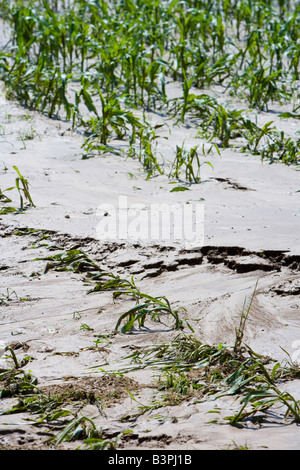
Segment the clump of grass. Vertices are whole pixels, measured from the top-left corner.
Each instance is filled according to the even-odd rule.
[[[148,367],[161,370],[162,374],[159,379],[158,384],[160,390],[167,390],[190,399],[193,398],[201,401],[209,399],[213,400],[225,395],[234,395],[241,396],[242,407],[238,413],[231,417],[225,417],[233,426],[250,416],[254,416],[258,411],[265,411],[276,404],[284,404],[287,409],[285,417],[292,416],[295,421],[299,422],[300,416],[299,412],[300,408],[299,402],[288,393],[282,392],[276,387],[275,382],[281,379],[288,374],[288,370],[277,363],[271,369],[267,368],[272,361],[270,358],[264,358],[256,354],[249,348],[243,351],[228,347],[222,344],[215,346],[204,344],[194,337],[181,333],[170,342],[145,348],[135,352],[128,356],[135,364],[130,370]],[[252,404],[252,409],[244,410],[248,404]]]
[[[169,316],[173,319],[174,323],[173,327],[176,329],[183,329],[185,321],[180,318],[180,310],[184,310],[183,308],[179,309],[173,309],[170,304],[169,300],[165,297],[155,297],[139,292],[133,291],[134,295],[139,297],[144,300],[142,303],[138,303],[120,316],[115,326],[115,330],[118,330],[122,323],[124,323],[120,330],[121,333],[126,333],[130,331],[134,328],[134,324],[138,324],[139,328],[144,328],[146,318],[149,317],[153,321],[160,322],[162,316]]]
[[[259,412],[265,412],[274,405],[282,404],[286,407],[285,418],[291,417],[298,423],[300,419],[300,403],[287,392],[281,392],[276,383],[284,379],[299,377],[299,368],[292,365],[284,366],[275,361],[275,365],[271,367],[272,359],[255,353],[249,346],[242,344],[246,322],[247,321],[256,290],[256,285],[248,308],[243,307],[239,325],[236,329],[236,338],[233,348],[221,343],[215,346],[203,343],[194,336],[181,333],[169,342],[146,347],[133,352],[125,359],[130,359],[134,365],[126,370],[135,370],[147,368],[157,369],[161,371],[158,383],[159,389],[175,394],[176,401],[170,395],[168,404],[177,403],[184,398],[202,401],[208,399],[213,400],[225,395],[231,395],[241,397],[241,409],[233,416],[224,418],[234,425],[242,425],[243,421]]]
[[[28,140],[32,140],[38,135],[36,130],[31,126],[31,128],[25,131],[19,131],[19,139],[23,141]]]

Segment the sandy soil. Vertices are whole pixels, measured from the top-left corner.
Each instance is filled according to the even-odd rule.
[[[113,439],[121,432],[131,430],[119,443],[121,449],[182,449],[215,450],[245,446],[251,449],[300,449],[299,427],[294,423],[284,423],[280,407],[269,414],[263,425],[248,423],[241,429],[230,426],[223,418],[239,410],[239,401],[233,396],[200,403],[190,398],[172,406],[163,406],[141,414],[141,405],[149,405],[158,394],[154,383],[158,372],[147,369],[119,374],[129,363],[124,358],[135,348],[168,341],[179,333],[162,324],[152,324],[150,329],[136,330],[130,335],[115,334],[109,341],[95,344],[100,335],[110,336],[120,315],[127,307],[129,300],[119,299],[114,303],[111,292],[95,292],[86,296],[89,284],[82,273],[53,271],[44,272],[47,261],[35,259],[49,256],[49,246],[81,249],[103,269],[129,278],[133,275],[142,292],[167,297],[175,307],[186,307],[185,317],[194,328],[196,337],[210,344],[233,344],[245,298],[249,300],[258,281],[257,291],[245,331],[244,341],[256,352],[283,362],[287,357],[285,350],[297,360],[297,343],[300,339],[300,248],[299,171],[295,168],[260,161],[259,157],[243,154],[233,147],[208,157],[215,168],[203,164],[200,184],[190,186],[189,191],[174,193],[166,175],[147,180],[138,162],[109,154],[82,160],[82,135],[70,131],[70,125],[26,110],[2,96],[0,112],[0,160],[1,190],[15,185],[14,164],[28,180],[35,206],[21,214],[6,214],[0,217],[1,242],[0,261],[0,340],[2,345],[12,345],[19,359],[30,356],[31,360],[23,367],[37,378],[39,388],[45,393],[62,390],[74,391],[76,396],[69,408],[93,418],[102,427],[105,437]],[[129,204],[140,203],[148,207],[154,203],[201,203],[204,208],[204,244],[187,250],[180,241],[167,246],[145,242],[105,242],[97,238],[96,228],[102,216],[98,209],[100,204],[118,204],[120,195],[127,196]],[[25,412],[0,416],[0,449],[48,448],[44,441],[55,432],[52,423],[34,426]],[[160,139],[158,149],[170,161],[177,144],[197,145],[196,126],[173,126],[168,140]],[[282,121],[275,105],[268,113],[258,113],[260,123],[272,119],[277,126],[292,134],[299,128],[299,120]],[[299,382],[294,379],[283,386],[300,400]],[[1,398],[1,410],[9,410],[16,402],[16,398]],[[10,191],[11,205],[18,206],[19,198],[17,191]],[[13,365],[11,359],[2,357],[1,368]],[[101,395],[102,408],[93,400],[83,398]],[[153,113],[151,122],[161,122],[164,117]],[[76,448],[79,443],[63,443],[62,448]],[[211,410],[217,411],[217,419],[212,419]],[[179,90],[174,86],[170,91],[175,95]],[[80,408],[78,402],[79,391],[82,398]],[[120,149],[124,142],[114,142]],[[30,133],[33,139],[23,139]]]

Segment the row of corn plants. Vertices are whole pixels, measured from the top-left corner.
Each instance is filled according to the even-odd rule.
[[[137,118],[135,111],[159,110],[182,123],[191,115],[196,118],[203,138],[218,137],[222,147],[228,147],[232,139],[241,135],[248,137],[247,128],[255,125],[241,115],[241,111],[225,107],[205,93],[199,94],[193,91],[213,86],[219,86],[234,97],[241,97],[247,106],[261,110],[268,110],[272,103],[293,103],[291,117],[298,117],[299,91],[298,87],[300,51],[299,5],[288,1],[268,2],[261,0],[184,1],[160,2],[156,0],[128,1],[115,0],[109,3],[100,0],[89,2],[78,0],[46,2],[30,0],[26,2],[15,0],[9,4],[0,1],[0,13],[10,31],[8,44],[0,53],[0,77],[5,83],[7,96],[18,100],[24,105],[53,117],[70,120],[74,128],[84,128],[83,157],[90,156],[94,151],[113,150],[109,142],[115,138],[128,140],[129,148],[127,155],[136,157],[142,162],[148,175],[163,171],[154,150],[144,139],[149,133],[149,127],[143,118]],[[286,163],[299,163],[299,143],[281,135],[270,143],[270,148],[263,148],[262,157],[281,160]],[[169,100],[167,92],[167,83],[176,80],[182,84],[181,97]]]

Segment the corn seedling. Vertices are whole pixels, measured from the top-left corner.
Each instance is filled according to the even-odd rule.
[[[7,368],[1,368],[0,373],[0,398],[10,397],[14,396],[30,394],[38,390],[36,386],[38,380],[28,371],[23,370],[22,367],[27,364],[30,358],[25,358],[20,361],[17,357],[14,350],[11,346],[7,346],[0,350],[0,357],[6,353],[10,353],[9,354],[13,360],[14,367],[9,369]],[[10,412],[6,412],[6,414]]]
[[[273,135],[276,130],[275,126],[270,127],[273,123],[273,121],[268,122],[261,128],[254,123],[249,120],[246,120],[245,123],[247,131],[244,136],[247,140],[247,144],[242,149],[242,151],[249,151],[253,154],[256,155],[260,153],[259,146],[261,142]]]
[[[154,297],[140,291],[135,284],[133,277],[129,280],[123,279],[118,276],[111,273],[103,272],[99,266],[89,259],[87,255],[79,250],[74,249],[51,256],[43,258],[36,258],[35,260],[43,260],[48,261],[44,273],[52,269],[58,271],[72,271],[76,273],[86,273],[86,278],[96,283],[95,287],[86,292],[89,293],[109,290],[113,292],[113,296],[114,300],[123,295],[129,295],[132,299],[136,300],[137,304],[119,317],[115,327],[115,331],[119,330],[123,333],[126,333],[133,329],[136,323],[141,328],[144,328],[146,318],[150,317],[152,321],[160,322],[161,316],[167,316],[173,319],[175,329],[183,329],[185,324],[192,329],[188,322],[180,318],[180,312],[185,310],[184,308],[174,309],[171,306],[169,300],[165,297]]]
[[[299,164],[300,158],[300,138],[296,141],[290,138],[286,138],[284,132],[282,131],[273,134],[270,140],[267,145],[263,146],[260,153],[262,160],[267,159],[271,161],[280,161],[286,164]]]
[[[0,306],[1,304],[5,304],[9,301],[12,301],[13,298],[17,300],[18,300],[18,296],[14,289],[13,290],[9,288],[7,288],[5,294],[1,293],[0,294]]]
[[[174,178],[181,179],[181,175],[182,169],[184,172],[184,177],[187,182],[192,183],[198,183],[201,181],[200,172],[200,167],[204,164],[208,164],[213,168],[212,164],[207,161],[200,163],[200,157],[198,151],[198,146],[193,147],[189,150],[181,146],[176,145],[176,155],[169,174],[169,177]],[[213,144],[207,152],[209,154],[212,150],[213,146],[219,153],[219,149],[215,146]],[[201,151],[204,153],[205,152],[204,143]]]
[[[1,190],[0,188],[0,202],[2,203],[6,203],[4,204],[11,202],[11,199],[7,196],[4,194],[4,192],[13,190],[14,188],[15,187],[11,187],[9,188],[4,189],[6,190]]]
[[[123,433],[118,434],[118,435],[114,441],[107,439],[103,439],[103,435],[102,428],[95,425],[94,421],[90,418],[85,416],[81,416],[74,419],[55,437],[55,445],[59,445],[64,442],[73,441],[80,439],[83,440],[87,450],[94,450],[115,449]]]
[[[240,86],[245,86],[246,89],[245,96],[249,103],[252,107],[268,111],[268,103],[275,101],[281,101],[282,98],[286,99],[291,97],[284,85],[284,78],[281,70],[271,73],[270,74],[269,67],[256,69],[254,66],[252,69],[249,67],[243,76],[240,77]],[[282,84],[279,87],[278,83]]]
[[[20,173],[19,169],[15,166],[13,166],[18,175],[15,181],[16,183],[16,187],[19,193],[20,199],[20,209],[23,210],[24,208],[23,197],[28,201],[29,205],[35,207],[35,206],[32,200],[29,190],[29,184],[26,178]]]
[[[134,126],[132,132],[130,139],[130,144],[129,148],[127,152],[127,156],[138,160],[142,165],[144,169],[147,174],[147,180],[157,171],[159,174],[163,174],[163,170],[158,160],[157,154],[155,148],[156,142],[159,137],[156,131],[163,126],[159,124],[152,126],[145,122],[145,125],[139,126],[137,130]]]
[[[210,115],[205,118],[200,125],[202,130],[198,132],[203,136],[211,140],[216,137],[220,139],[220,145],[225,148],[229,147],[229,140],[242,136],[245,128],[245,119],[242,114],[244,110],[230,110],[217,103],[215,103]]]
[[[153,297],[147,294],[130,290],[127,293],[133,294],[141,299],[142,303],[137,303],[136,305],[120,316],[115,327],[116,332],[124,321],[124,325],[120,329],[121,333],[126,333],[132,330],[137,322],[139,328],[145,327],[145,323],[146,317],[150,317],[151,320],[155,322],[160,322],[161,316],[170,316],[174,321],[174,329],[182,329],[184,325],[184,321],[180,318],[179,313],[180,310],[184,310],[183,308],[175,310],[171,307],[169,300],[165,297]]]
[[[121,105],[123,96],[119,97],[114,94],[105,97],[98,88],[98,92],[101,102],[101,114],[97,116],[96,120],[92,121],[88,124],[87,132],[92,134],[98,136],[100,143],[106,145],[111,132],[114,131],[119,139],[122,139],[128,130],[127,125],[135,126],[139,126],[139,120],[134,116],[132,112],[127,109],[122,109]]]
[[[50,270],[63,271],[72,271],[76,273],[96,273],[101,271],[100,267],[90,259],[86,254],[79,250],[75,249],[72,249],[65,252],[59,253],[55,255],[43,258],[36,258],[35,261],[40,260],[44,260],[48,261],[45,268],[44,273],[46,273]]]
[[[249,151],[255,155],[260,155],[262,159],[267,159],[271,162],[276,161],[280,161],[286,164],[298,164],[300,155],[300,139],[296,140],[286,137],[283,131],[279,131],[275,126],[270,126],[274,123],[271,121],[267,123],[262,127],[257,126],[257,125],[249,120],[245,121],[247,132],[242,136],[247,140],[247,144],[240,149],[245,152]]]
[[[290,393],[281,391],[275,386],[266,380],[265,383],[256,389],[252,389],[246,393],[246,397],[241,400],[243,404],[239,412],[235,415],[227,418],[232,426],[259,412],[265,412],[274,405],[281,405],[285,406],[286,410],[284,417],[284,419],[291,417],[296,423],[300,423],[300,402],[295,399]],[[251,410],[245,408],[250,404],[251,406]]]
[[[180,118],[177,118],[177,122],[181,120],[182,124],[185,120],[185,116],[189,114],[194,117],[199,118],[202,120],[208,119],[211,115],[215,104],[215,100],[206,94],[198,95],[193,94],[189,93],[188,84],[184,88],[183,97],[168,101],[170,105],[171,103],[170,114],[173,117],[180,115]]]
[[[17,208],[9,206],[10,207],[0,207],[0,215],[2,215],[10,213],[15,213],[19,210]]]
[[[37,385],[37,379],[28,372],[20,368],[8,370],[0,370],[0,398],[5,398],[17,396],[22,396],[29,395],[38,391]],[[21,400],[14,408],[10,410],[5,412],[1,412],[0,414],[8,414],[18,412],[23,405]],[[24,400],[26,401],[26,397]]]

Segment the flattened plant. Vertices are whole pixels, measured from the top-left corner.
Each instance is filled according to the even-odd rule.
[[[71,249],[54,255],[42,258],[35,258],[35,261],[42,260],[48,261],[45,268],[44,273],[46,273],[50,270],[63,271],[72,271],[76,273],[86,273],[90,272],[95,273],[101,271],[100,267],[89,258],[85,253],[80,250],[76,249]]]
[[[115,326],[115,330],[120,330],[121,333],[126,333],[133,330],[135,324],[137,324],[139,328],[145,327],[145,322],[147,317],[150,317],[151,321],[161,322],[161,317],[170,316],[173,320],[173,328],[178,329],[183,329],[185,321],[180,318],[180,310],[184,310],[183,308],[177,309],[172,308],[169,301],[165,296],[159,297],[155,297],[139,292],[138,293],[134,291],[133,293],[137,296],[142,299],[142,303],[138,303],[120,316]],[[125,324],[120,328],[122,322]]]
[[[52,439],[56,445],[60,445],[61,443],[66,442],[74,441],[79,439],[83,440],[86,450],[102,450],[106,449],[111,450],[116,449],[118,442],[122,438],[123,433],[119,433],[114,440],[104,438],[102,428],[99,426],[97,426],[92,418],[84,416],[79,416],[70,421],[60,433]]]
[[[274,405],[278,404],[286,406],[285,418],[290,417],[298,423],[300,418],[300,403],[290,393],[280,391],[275,383],[292,373],[289,368],[283,367],[278,363],[271,367],[272,359],[258,355],[247,346],[244,350],[229,347],[223,344],[215,346],[203,343],[193,336],[181,333],[168,343],[164,343],[138,350],[130,354],[126,359],[131,359],[134,365],[128,367],[127,370],[134,370],[146,367],[161,371],[158,384],[160,390],[172,390],[178,394],[201,401],[209,399],[213,400],[225,395],[240,396],[241,408],[235,415],[224,418],[234,425],[241,423],[247,418],[254,415],[258,412],[265,412]]]
[[[13,368],[0,368],[0,398],[4,398],[16,396],[22,396],[38,392],[37,384],[37,379],[32,375],[30,371],[22,369],[29,362],[30,358],[24,358],[20,361],[17,357],[13,347],[11,346],[6,346],[0,350],[0,357],[5,354],[9,354],[13,361]]]

